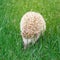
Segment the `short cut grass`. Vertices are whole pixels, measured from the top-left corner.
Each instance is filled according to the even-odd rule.
[[[60,60],[60,0],[0,0],[0,60]],[[23,51],[22,39],[20,33],[21,35],[20,28],[20,23],[19,25],[22,15],[29,11],[34,11],[38,12],[42,14],[46,22],[47,28],[43,38],[42,40],[42,37],[40,37],[38,42],[34,45],[29,47],[28,49],[24,50]]]

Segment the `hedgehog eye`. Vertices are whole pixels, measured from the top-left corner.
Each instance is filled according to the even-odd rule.
[[[34,37],[37,37],[37,34],[35,32]]]

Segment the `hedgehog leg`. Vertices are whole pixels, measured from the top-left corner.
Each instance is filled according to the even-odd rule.
[[[27,47],[27,44],[24,44],[24,49],[28,48]]]
[[[26,49],[29,45],[31,43],[31,39],[27,39],[23,38],[24,45],[24,49]]]
[[[27,47],[27,43],[28,45],[27,38],[26,40],[23,36],[23,45],[25,50]]]

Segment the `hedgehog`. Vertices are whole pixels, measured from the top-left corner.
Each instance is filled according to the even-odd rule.
[[[20,23],[20,29],[23,41],[24,48],[25,50],[30,43],[35,44],[35,43],[42,34],[43,37],[43,35],[46,30],[46,23],[43,17],[40,13],[36,12],[28,11],[30,12],[25,13],[22,17]]]

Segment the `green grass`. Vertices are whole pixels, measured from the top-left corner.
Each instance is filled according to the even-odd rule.
[[[60,60],[60,0],[0,0],[0,60]],[[38,12],[42,14],[46,22],[47,28],[47,29],[44,35],[44,40],[42,40],[42,36],[40,39],[39,37],[39,41],[34,45],[36,46],[32,46],[27,49],[24,51],[23,48],[23,43],[20,33],[20,27],[19,25],[21,18],[23,15],[24,14],[28,11],[32,11],[30,10]]]

